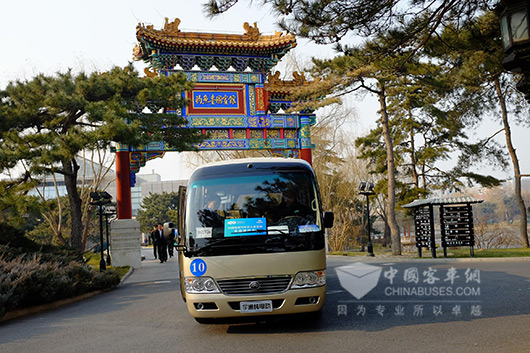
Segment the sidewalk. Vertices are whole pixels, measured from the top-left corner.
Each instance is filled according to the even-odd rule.
[[[133,270],[125,276],[120,285],[135,283],[171,280],[177,280],[179,275],[178,270],[177,252],[175,251],[173,257],[168,258],[168,261],[164,263],[160,263],[159,259],[154,259],[153,251],[153,247],[141,247],[141,254],[144,259],[141,263],[141,268],[135,269]]]

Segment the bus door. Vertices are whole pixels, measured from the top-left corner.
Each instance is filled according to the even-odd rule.
[[[179,199],[178,212],[178,233],[177,245],[179,272],[179,279],[181,295],[183,300],[186,301],[185,294],[184,276],[183,269],[183,254],[186,244],[186,240],[185,233],[186,235],[185,218],[186,202],[186,198],[187,186],[180,186],[178,192]]]

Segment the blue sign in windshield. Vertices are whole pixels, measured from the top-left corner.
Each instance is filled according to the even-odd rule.
[[[264,234],[258,230],[265,231],[267,227],[266,224],[266,218],[243,218],[239,219],[229,219],[225,220],[224,229],[224,237],[239,236],[251,236],[253,235]]]

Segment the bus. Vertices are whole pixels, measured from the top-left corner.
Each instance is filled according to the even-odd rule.
[[[326,292],[326,250],[325,229],[333,226],[333,212],[323,212],[316,177],[310,164],[302,160],[272,157],[231,160],[201,166],[192,173],[187,187],[179,190],[180,200],[177,242],[181,294],[189,312],[199,323],[209,323],[216,319],[304,313],[315,313],[317,317],[323,308]]]

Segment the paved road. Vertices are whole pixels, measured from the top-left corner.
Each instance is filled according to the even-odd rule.
[[[348,352],[356,351],[369,352],[530,352],[530,261],[492,262],[446,262],[442,259],[427,262],[401,261],[392,258],[362,259],[332,257],[328,258],[328,297],[322,319],[317,322],[294,320],[274,320],[268,323],[204,325],[197,324],[188,314],[179,296],[176,275],[178,262],[173,258],[163,265],[153,259],[150,251],[145,251],[147,258],[140,269],[135,271],[118,289],[58,309],[0,324],[0,352],[155,352],[246,352],[251,351],[274,352],[320,352],[325,351]],[[340,284],[336,269],[359,277],[362,291],[351,294]],[[376,281],[362,277],[375,271],[381,271]],[[458,288],[462,288],[463,294],[456,295]]]

